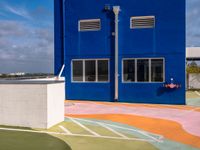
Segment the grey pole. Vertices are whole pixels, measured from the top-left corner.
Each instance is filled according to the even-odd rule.
[[[113,11],[115,15],[115,100],[118,100],[118,83],[119,85],[118,80],[119,75],[118,70],[118,25],[119,19],[118,19],[120,8],[120,6],[113,6]]]

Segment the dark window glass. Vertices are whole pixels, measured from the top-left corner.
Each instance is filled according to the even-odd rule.
[[[149,60],[147,59],[138,59],[137,62],[137,81],[140,82],[149,82]]]
[[[108,81],[108,60],[98,60],[98,81]]]
[[[85,63],[85,81],[96,81],[96,68],[95,65],[96,67],[95,62],[97,61],[93,60],[86,60]]]
[[[83,61],[73,61],[73,81],[83,81]]]
[[[135,80],[135,60],[124,60],[123,63],[123,77],[125,82],[134,82]]]
[[[151,81],[154,82],[163,82],[163,59],[152,59],[151,62]]]

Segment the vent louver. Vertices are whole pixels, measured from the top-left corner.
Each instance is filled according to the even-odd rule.
[[[79,20],[79,31],[99,31],[101,28],[101,23],[100,19],[92,19],[90,20]]]
[[[130,22],[130,27],[131,29],[144,28],[154,28],[155,26],[155,16],[141,16],[139,17],[131,17]]]

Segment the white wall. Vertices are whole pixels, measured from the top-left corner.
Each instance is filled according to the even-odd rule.
[[[17,126],[35,128],[47,128],[60,122],[64,120],[64,83],[56,83],[52,84],[0,84],[0,125],[4,125]]]
[[[64,108],[65,92],[65,85],[63,84],[48,84],[47,87],[47,99],[48,97],[47,106],[47,117],[48,127],[50,127],[64,120]]]
[[[186,58],[200,58],[200,47],[187,47],[186,50]]]

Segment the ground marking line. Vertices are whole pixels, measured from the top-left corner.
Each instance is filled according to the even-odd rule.
[[[72,134],[69,130],[64,127],[60,125],[59,128],[61,128],[64,132],[68,134]]]
[[[22,132],[37,133],[41,134],[44,133],[48,134],[61,135],[65,135],[79,137],[91,137],[96,138],[111,139],[122,140],[137,141],[152,142],[156,142],[152,140],[143,139],[135,138],[129,138],[127,139],[118,137],[102,136],[87,135],[81,134],[71,134],[56,132],[39,131],[30,130],[20,129],[4,128],[0,128],[0,130],[7,131],[13,131]]]
[[[162,139],[165,138],[161,135],[156,134],[152,133],[151,134],[159,137],[158,138],[158,139],[150,135],[146,132],[133,129],[122,127],[115,125],[108,124],[106,123],[101,123],[107,125],[108,126],[115,127],[121,129],[132,131],[134,131],[146,136],[154,140],[155,141],[159,142],[163,142]],[[78,118],[74,118],[74,119],[83,121],[93,123],[99,123],[95,121],[82,119]]]
[[[84,129],[92,134],[96,136],[101,136],[99,134],[93,131],[79,122],[76,120],[70,117],[69,118],[70,120]]]
[[[197,91],[194,92],[199,96],[200,96],[200,93]]]
[[[123,127],[119,126],[106,123],[97,121],[90,120],[78,118],[74,118],[74,119],[87,122],[94,123],[100,123],[110,126],[122,129],[133,131],[137,132],[142,133],[150,134],[158,137],[159,138],[165,138],[161,135],[153,133],[149,133],[145,131],[142,131],[134,129]],[[69,118],[71,117],[65,116],[65,118]]]
[[[118,128],[122,129],[129,130],[141,133],[144,133],[149,134],[147,132],[134,129],[126,128],[127,127],[122,127],[115,125],[110,124],[102,122],[99,122],[106,125]],[[98,121],[86,120],[87,119],[74,118],[74,119],[83,121],[93,123],[99,123]],[[155,134],[153,133],[149,133],[151,134],[159,137],[164,137],[161,135]]]
[[[104,124],[100,123],[96,123],[110,131],[123,138],[128,139],[128,137],[121,133],[120,133],[113,129],[109,127]]]

